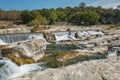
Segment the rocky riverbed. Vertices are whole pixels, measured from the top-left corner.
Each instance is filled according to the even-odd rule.
[[[111,61],[107,59],[103,59],[101,60],[94,60],[81,62],[77,64],[68,66],[66,67],[62,67],[58,69],[48,69],[43,71],[31,73],[32,74],[22,76],[11,80],[120,80],[120,63],[119,65],[120,61],[120,60],[116,60],[115,62],[111,62]]]
[[[112,29],[111,30],[107,30],[107,28],[101,27],[102,28],[98,28],[95,26],[82,28],[84,27],[73,27],[75,28],[67,27],[61,26],[60,28],[56,27],[51,28],[43,31],[44,33],[33,34],[27,35],[29,34],[15,35],[6,35],[10,37],[7,37],[3,38],[5,36],[1,36],[1,41],[2,39],[6,42],[6,38],[10,38],[11,39],[7,42],[13,42],[17,43],[16,44],[12,43],[13,44],[4,44],[0,46],[0,48],[4,54],[3,55],[4,57],[8,57],[9,58],[13,61],[20,65],[23,64],[33,63],[37,61],[39,63],[45,62],[46,64],[44,66],[48,68],[47,70],[39,71],[32,72],[23,76],[17,78],[11,79],[14,80],[119,80],[120,72],[120,67],[119,63],[120,61],[119,57],[113,61],[112,61],[108,58],[107,60],[106,54],[107,56],[109,46],[113,47],[114,46],[120,46],[120,30]],[[24,40],[26,41],[15,42],[20,35],[20,40]],[[50,44],[46,44],[48,40],[49,43],[50,41]],[[46,51],[45,52],[46,45],[47,47]],[[67,31],[68,29],[72,31]],[[53,68],[58,68],[56,69],[51,69]],[[60,31],[65,31],[66,32],[62,32]],[[59,32],[54,32],[54,31],[58,31]],[[16,39],[16,40],[13,40],[13,38]],[[51,51],[48,50],[50,49]]]

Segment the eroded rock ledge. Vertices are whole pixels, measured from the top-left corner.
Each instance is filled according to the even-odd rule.
[[[5,57],[9,58],[15,62],[20,65],[21,64],[30,63],[35,62],[44,56],[44,50],[46,49],[46,45],[44,40],[42,39],[34,39],[30,40],[18,42],[16,44],[12,44],[5,46],[0,47],[2,48],[2,53],[4,58]]]
[[[87,61],[73,65],[72,65],[65,67],[57,69],[48,69],[44,71],[39,72],[35,72],[31,74],[23,76],[18,78],[12,79],[13,80],[120,80],[120,63],[119,65],[120,61],[120,60],[118,60],[115,62],[111,62],[111,61],[107,59],[104,59],[100,60],[95,60]]]

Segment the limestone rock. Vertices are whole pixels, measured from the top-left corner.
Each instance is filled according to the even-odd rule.
[[[32,39],[34,40],[23,41],[16,43],[18,44],[13,44],[6,46],[2,49],[2,52],[3,56],[7,57],[13,60],[13,61],[17,61],[14,59],[20,60],[18,59],[22,59],[23,61],[27,59],[27,62],[29,60],[36,61],[43,57],[44,55],[44,51],[46,48],[45,41],[42,39]],[[24,62],[21,63],[24,64]],[[17,62],[19,63],[20,61]]]
[[[87,61],[73,65],[68,66],[64,68],[54,69],[49,69],[44,71],[36,72],[33,73],[28,75],[25,75],[21,77],[13,79],[11,80],[120,80],[120,65],[119,63],[120,61],[112,62],[111,63],[108,59],[104,59],[102,60],[95,60]]]

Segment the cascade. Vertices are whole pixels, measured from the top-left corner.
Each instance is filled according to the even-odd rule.
[[[0,59],[0,64],[4,65],[1,67],[0,68],[0,80],[8,80],[10,76],[12,76],[19,72],[19,67],[11,61],[7,59],[2,59],[1,61]]]
[[[10,34],[0,35],[0,45],[3,45],[7,43],[13,43],[18,41],[27,40],[28,38],[28,40],[36,38],[37,39],[44,39],[46,42],[47,45],[48,43],[44,37],[45,36],[41,33],[29,33],[31,34],[25,33],[27,34]],[[69,40],[79,40],[75,38],[75,33],[77,32],[80,37],[81,35],[81,38],[84,38],[84,36],[97,35],[101,35],[102,36],[105,34],[103,32],[94,30],[91,30],[87,31],[78,31],[74,32],[76,31],[72,32],[53,32],[52,34],[56,35],[55,36],[56,41]]]
[[[86,36],[95,35],[99,35],[103,36],[105,34],[103,32],[94,30],[89,30],[91,31],[78,31],[78,35],[82,37],[88,35]]]
[[[7,43],[13,43],[19,41],[21,41],[29,39],[29,40],[35,38],[40,39],[44,39],[45,41],[45,38],[44,38],[42,33],[32,33],[34,34],[31,33],[29,34],[6,34],[0,35],[0,44]]]
[[[41,33],[42,34],[32,34],[27,37],[27,40],[34,39],[44,39],[46,44],[49,44],[44,37],[45,36]]]
[[[57,32],[53,33],[55,36],[56,41],[69,40],[74,39],[72,40],[76,40],[75,36],[75,32]]]
[[[0,67],[0,80],[9,80],[9,79],[24,75],[25,74],[29,74],[31,72],[39,70],[41,71],[43,68],[41,66],[42,63],[39,63],[27,64],[19,66],[14,63],[9,59],[5,58],[4,57],[1,61],[0,59],[0,65],[3,65],[1,66]]]
[[[0,45],[6,45],[8,43],[3,42],[0,38]]]

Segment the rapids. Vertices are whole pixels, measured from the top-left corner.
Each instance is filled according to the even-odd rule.
[[[0,80],[8,80],[15,77],[21,76],[25,74],[29,74],[31,72],[36,71],[40,71],[44,68],[40,65],[42,65],[42,63],[39,63],[27,64],[19,66],[17,65],[9,59],[5,58],[4,57],[1,61],[0,59],[0,65],[3,65],[1,66],[0,67]]]

